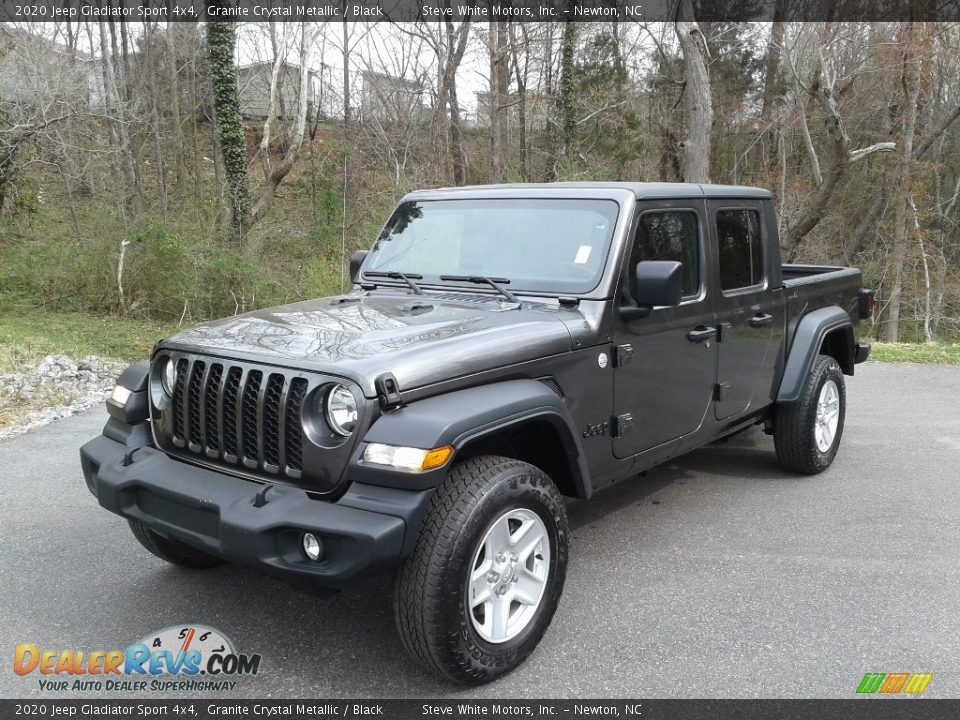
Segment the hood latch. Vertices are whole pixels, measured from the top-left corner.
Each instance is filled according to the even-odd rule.
[[[399,407],[402,403],[399,387],[395,376],[391,373],[387,372],[380,375],[376,378],[374,382],[381,408],[386,411]]]

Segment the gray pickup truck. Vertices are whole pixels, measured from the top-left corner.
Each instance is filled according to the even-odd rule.
[[[559,604],[569,558],[565,498],[589,499],[595,492],[688,451],[758,424],[771,436],[782,467],[802,475],[823,472],[835,460],[844,426],[846,376],[868,357],[869,345],[858,341],[858,323],[872,313],[873,299],[855,268],[782,265],[771,193],[750,187],[633,183],[559,183],[455,188],[414,192],[401,201],[369,253],[356,253],[351,262],[353,286],[347,294],[258,311],[196,326],[157,343],[149,363],[134,364],[121,375],[107,403],[108,423],[80,452],[85,481],[101,506],[125,518],[144,548],[171,563],[201,569],[223,561],[242,563],[306,589],[346,589],[379,574],[395,571],[395,616],[402,642],[417,662],[455,681],[481,684],[517,667],[538,644]]]

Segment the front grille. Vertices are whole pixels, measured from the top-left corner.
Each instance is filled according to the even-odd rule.
[[[308,379],[276,370],[266,371],[220,361],[182,357],[176,359],[178,375],[169,407],[171,440],[175,448],[209,459],[271,475],[299,479],[303,472],[303,429],[300,415],[310,384]]]

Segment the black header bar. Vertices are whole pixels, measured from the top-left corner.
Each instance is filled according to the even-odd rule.
[[[449,18],[456,22],[469,19],[474,21],[589,22],[594,21],[655,22],[674,21],[684,3],[677,0],[352,0],[348,2],[343,0],[0,0],[0,21],[21,21],[44,22],[91,20],[186,22],[217,20],[244,22],[267,21],[426,21],[441,22]],[[941,21],[960,20],[960,0],[692,0],[696,19],[703,21],[831,21]]]

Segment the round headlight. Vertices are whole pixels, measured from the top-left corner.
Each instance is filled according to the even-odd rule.
[[[172,396],[176,385],[177,377],[177,370],[175,361],[168,357],[163,362],[160,374],[161,384],[165,393]]]
[[[325,414],[328,424],[335,433],[347,438],[356,428],[358,417],[358,410],[356,401],[352,393],[344,385],[336,384],[325,395]]]

